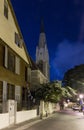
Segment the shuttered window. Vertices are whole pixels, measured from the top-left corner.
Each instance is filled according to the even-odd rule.
[[[0,45],[0,66],[3,66],[4,64],[4,52],[5,50],[3,45],[1,43]]]
[[[0,81],[0,103],[2,103],[3,99],[3,82]]]
[[[7,99],[15,99],[15,86],[10,84],[7,84]]]
[[[9,50],[8,53],[8,69],[12,71],[13,72],[15,72],[15,58],[14,54],[12,54]]]
[[[19,38],[19,37],[17,33],[15,31],[15,42],[18,47],[19,45],[19,41],[20,43]]]
[[[7,69],[8,67],[8,49],[6,45],[5,47],[4,51],[5,49],[4,54],[4,65]]]
[[[22,48],[23,44],[23,39],[20,38],[19,34],[15,32],[15,42],[18,47]]]
[[[4,0],[4,15],[8,20],[8,4],[6,0]]]

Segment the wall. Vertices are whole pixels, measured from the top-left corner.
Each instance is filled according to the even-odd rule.
[[[5,127],[9,126],[9,113],[4,113],[6,114],[0,114],[0,129],[5,128]]]
[[[13,72],[5,68],[4,65],[5,64],[4,61],[5,57],[4,59],[4,49],[5,45],[3,41],[2,44],[0,39],[0,80],[3,81],[3,80],[7,82],[15,85],[24,86],[26,82],[25,79],[25,66],[28,67],[28,65],[24,60],[19,57],[20,64],[19,69],[20,67],[20,74],[16,74],[16,72]],[[16,53],[15,54],[12,50],[11,53],[13,53],[16,59],[17,56]],[[7,49],[9,49],[8,46]]]
[[[16,113],[16,123],[18,123],[26,121],[34,118],[37,117],[37,110],[31,110],[29,111],[21,111]]]
[[[60,107],[59,109],[59,104],[58,103],[54,103],[48,102],[40,101],[40,114],[41,114],[45,115],[46,113],[46,112],[50,114],[52,114],[54,112],[59,111]]]
[[[26,121],[34,118],[37,117],[37,110],[31,110],[29,111],[20,111],[16,113],[16,123],[18,123]],[[9,126],[9,113],[4,113],[6,114],[0,114],[0,129],[4,128]]]
[[[5,18],[4,13],[4,0],[0,0],[0,38],[4,40],[7,44],[9,47],[10,45],[10,49],[11,48],[21,57],[22,57],[28,64],[29,62],[26,55],[24,48],[23,46],[23,48],[19,48],[15,43],[14,37],[15,37],[14,33],[15,35],[15,32],[19,33],[17,28],[15,24],[13,16],[11,12],[10,6],[7,7],[9,7],[8,10],[8,19]]]

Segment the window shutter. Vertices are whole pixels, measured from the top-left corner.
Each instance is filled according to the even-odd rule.
[[[18,47],[19,41],[18,34],[15,32],[15,42]]]
[[[7,69],[8,67],[8,49],[6,45],[5,47],[5,56],[4,60],[5,58],[4,63],[4,65]]]
[[[21,87],[19,86],[15,86],[15,100],[19,103],[21,100]]]
[[[21,49],[23,46],[23,41],[24,40],[20,39],[19,46]]]
[[[4,0],[4,15],[8,20],[8,4],[6,0]]]
[[[16,74],[20,74],[20,58],[16,56],[15,61],[15,72]]]
[[[7,101],[7,82],[5,81],[3,81],[3,101]]]

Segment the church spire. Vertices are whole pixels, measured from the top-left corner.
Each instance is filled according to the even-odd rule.
[[[47,46],[46,35],[44,31],[44,27],[43,18],[41,21],[41,26],[40,30],[41,28],[40,33],[38,45],[36,48],[36,64],[37,64],[39,68],[45,76],[49,82],[50,77],[49,70],[49,55]]]
[[[39,48],[45,48],[45,43],[47,47],[47,45],[46,36],[44,30],[44,23],[42,18],[41,23],[40,34],[39,39],[39,43],[38,44]]]
[[[45,32],[44,29],[44,23],[42,18],[41,23],[40,33],[44,33]]]

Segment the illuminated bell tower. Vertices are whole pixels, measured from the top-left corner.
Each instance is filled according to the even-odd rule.
[[[50,80],[49,67],[49,55],[47,45],[46,36],[44,30],[44,25],[42,20],[41,22],[41,27],[39,39],[38,46],[36,48],[36,63],[41,71],[46,77],[48,80],[49,81]]]

